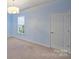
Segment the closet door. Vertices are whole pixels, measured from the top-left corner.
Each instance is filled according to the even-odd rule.
[[[69,12],[65,14],[64,17],[64,48],[69,52],[70,52],[71,46],[71,17],[70,12]]]
[[[71,42],[71,18],[70,20],[71,17],[70,12],[65,12],[67,13],[63,13],[55,14],[51,15],[50,26],[50,43],[52,44],[50,44],[52,48],[64,49],[68,51],[69,52],[70,52]]]
[[[63,14],[53,14],[52,16],[51,14],[50,27],[50,43],[52,44],[50,44],[52,48],[64,49],[64,19],[63,21],[64,17],[63,19]]]

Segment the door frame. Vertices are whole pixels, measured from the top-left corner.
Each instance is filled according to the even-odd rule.
[[[49,23],[50,21],[49,26],[49,38],[50,48],[52,48],[51,43],[51,19],[52,15],[61,14],[68,14],[66,13],[71,14],[71,13],[70,9],[69,11],[65,12],[54,13],[50,13],[49,18]],[[62,50],[66,52],[70,53],[72,52],[67,50],[64,48],[65,49],[56,48]],[[71,49],[70,48],[70,50],[71,50]]]

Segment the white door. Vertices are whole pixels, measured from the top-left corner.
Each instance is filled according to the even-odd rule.
[[[64,47],[69,53],[71,49],[71,17],[70,13],[68,13],[64,15]]]
[[[51,15],[51,17],[50,24],[51,22],[50,27],[51,28],[50,31],[51,39],[50,37],[51,41],[50,44],[51,42],[51,47],[54,48],[56,48],[63,49],[64,45],[63,46],[64,42],[64,27],[63,23],[64,25],[63,21],[64,23],[63,19],[64,19],[62,14],[55,14]]]
[[[50,26],[50,39],[51,47],[53,48],[64,49],[69,51],[70,53],[70,43],[71,41],[70,42],[71,38],[70,35],[71,37],[71,32],[70,34],[71,30],[70,32],[71,28],[71,24],[70,23],[71,21],[69,12],[67,13],[63,13],[55,14],[51,15]]]

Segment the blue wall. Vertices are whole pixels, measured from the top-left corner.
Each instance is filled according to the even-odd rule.
[[[52,2],[47,4],[41,5],[37,7],[33,7],[33,8],[22,11],[20,14],[16,15],[8,15],[8,32],[13,36],[27,40],[32,41],[39,43],[44,44],[47,46],[49,46],[50,42],[49,44],[49,29],[50,31],[49,26],[50,14],[52,13],[65,12],[69,10],[70,10],[71,4],[70,5],[70,0],[61,0],[55,3]],[[17,34],[17,20],[18,16],[25,16],[25,31],[24,35],[21,35]]]
[[[13,21],[13,15],[7,14],[7,33],[9,37],[12,33],[12,29],[13,23],[12,25]]]

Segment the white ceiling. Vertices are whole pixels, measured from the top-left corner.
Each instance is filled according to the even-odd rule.
[[[13,4],[21,9],[29,8],[36,5],[48,2],[52,1],[53,2],[57,0],[15,0],[14,2],[11,0],[7,0],[8,7],[13,5]]]

